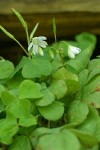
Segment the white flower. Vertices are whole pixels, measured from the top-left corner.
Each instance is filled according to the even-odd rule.
[[[36,55],[36,54],[40,54],[42,57],[44,55],[43,50],[44,47],[45,49],[47,45],[48,45],[46,41],[45,41],[47,38],[43,36],[38,36],[40,37],[34,37],[31,42],[28,48],[28,51],[32,52],[30,53]]]
[[[68,56],[71,58],[75,58],[75,55],[80,53],[81,51],[81,49],[80,48],[69,45],[68,46]]]

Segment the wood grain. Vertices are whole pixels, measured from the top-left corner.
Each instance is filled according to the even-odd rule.
[[[12,7],[19,11],[23,16],[28,23],[29,28],[30,32],[34,26],[38,21],[40,25],[37,32],[37,35],[44,35],[48,37],[49,38],[53,38],[52,25],[52,19],[54,18],[56,19],[57,29],[57,34],[58,38],[61,37],[69,37],[73,36],[78,33],[86,31],[89,32],[99,35],[100,33],[100,1],[98,0],[0,0],[0,24],[13,34],[20,40],[25,40],[25,35],[23,31],[22,27],[15,15],[13,14],[11,9]],[[0,31],[1,37],[0,35],[0,40],[6,40],[7,38]]]
[[[14,8],[18,10],[19,12],[24,13],[49,13],[64,12],[68,12],[66,11],[70,12],[75,11],[81,12],[79,11],[84,12],[84,11],[93,12],[100,12],[100,0],[0,0],[0,14],[10,14],[12,13],[11,8]]]
[[[47,37],[49,43],[54,41],[54,37],[52,29],[52,21],[54,17],[56,19],[57,33],[57,39],[72,39],[74,38],[76,34],[78,34],[82,32],[89,32],[94,34],[98,36],[100,36],[100,0],[0,0],[0,25],[1,25],[11,33],[21,42],[26,46],[26,37],[25,32],[21,25],[19,21],[16,17],[12,12],[11,8],[14,8],[21,13],[26,21],[27,21],[29,29],[29,32],[31,32],[36,23],[39,22],[39,26],[37,31],[35,35],[38,36],[43,35]],[[0,33],[0,55],[3,55],[9,58],[12,58],[12,60],[17,60],[16,57],[18,57],[21,53],[21,49],[19,53],[17,50],[19,48],[15,42],[11,42],[13,41],[7,37],[1,30]],[[15,49],[14,51],[12,50]]]
[[[53,38],[52,23],[52,19],[55,18],[56,20],[57,31],[57,35],[58,39],[60,36],[61,38],[66,37],[66,38],[74,36],[79,33],[82,32],[90,32],[97,35],[100,35],[100,13],[80,12],[69,12],[65,13],[56,13],[48,14],[50,13],[32,14],[24,14],[23,16],[27,22],[29,27],[29,30],[30,32],[37,22],[39,22],[39,25],[36,35],[44,35],[48,37],[46,38]],[[22,40],[26,38],[25,35],[24,30],[16,16],[12,15],[1,15],[0,18],[0,24],[4,27],[10,32],[17,38],[20,40]],[[9,37],[5,36],[1,31],[0,34],[0,40],[7,40],[8,38]]]

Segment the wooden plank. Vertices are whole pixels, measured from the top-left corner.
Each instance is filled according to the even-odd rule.
[[[53,38],[52,24],[52,20],[54,16],[56,20],[57,30],[57,37],[60,38],[65,38],[72,37],[81,32],[90,32],[97,35],[100,35],[100,13],[80,12],[69,12],[67,13],[59,13],[45,14],[43,13],[39,14],[35,14],[23,15],[23,16],[28,23],[29,29],[30,32],[34,26],[37,22],[39,22],[39,26],[37,32],[36,31],[36,36],[41,35],[47,36],[48,39]],[[25,34],[23,28],[17,18],[13,15],[1,15],[0,18],[0,24],[4,27],[16,37],[17,39],[21,40],[25,40]],[[5,36],[0,30],[0,40],[8,40],[7,36]]]
[[[15,8],[16,9],[20,12],[24,14],[25,13],[49,13],[66,12],[71,12],[76,11],[81,12],[79,11],[84,12],[85,11],[92,12],[100,12],[100,0],[16,0],[18,1],[14,0],[0,0],[0,14],[10,14],[12,13],[11,8]]]
[[[100,0],[49,0],[0,0],[0,25],[1,25],[5,28],[11,33],[27,48],[25,32],[20,23],[16,17],[12,12],[11,8],[15,8],[17,10],[21,13],[27,22],[29,27],[29,31],[31,32],[36,23],[39,22],[39,26],[35,36],[39,36],[42,35],[46,36],[48,40],[46,41],[49,43],[54,42],[54,38],[52,28],[52,19],[54,18],[56,19],[57,31],[57,39],[72,39],[74,38],[76,34],[78,34],[82,32],[89,32],[94,34],[98,36],[100,36]],[[1,31],[0,32],[0,55],[10,59],[11,61],[16,62],[23,52],[22,51],[17,44],[10,39]]]
[[[1,0],[0,3],[0,24],[13,34],[20,40],[25,40],[25,35],[23,30],[21,26],[16,17],[12,12],[11,8],[13,7],[14,8],[18,10],[24,17],[28,23],[29,29],[31,31],[34,25],[38,22],[40,23],[38,30],[36,35],[44,35],[48,37],[49,38],[53,38],[52,25],[52,21],[53,17],[55,17],[57,26],[57,34],[58,38],[61,37],[71,37],[78,33],[86,31],[95,34],[99,35],[100,33],[100,26],[99,28],[100,22],[100,1],[98,0],[80,0],[31,0],[5,0]],[[0,40],[7,40],[6,36],[0,32],[1,35]]]

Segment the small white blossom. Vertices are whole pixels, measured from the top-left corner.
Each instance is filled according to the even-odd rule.
[[[45,49],[47,45],[48,45],[46,41],[45,41],[47,38],[43,36],[38,36],[40,37],[34,37],[31,42],[28,48],[28,51],[32,52],[30,53],[36,55],[36,54],[40,54],[42,57],[44,55],[43,50],[44,47]]]
[[[80,53],[81,51],[81,49],[80,48],[69,45],[68,48],[68,56],[71,58],[75,58],[75,55]]]

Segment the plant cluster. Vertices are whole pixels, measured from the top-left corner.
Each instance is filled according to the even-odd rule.
[[[89,33],[82,33],[75,36],[75,41],[57,41],[56,36],[56,29],[55,20],[53,20],[53,30],[55,39],[55,43],[47,47],[46,37],[42,36],[38,37],[34,37],[35,32],[39,24],[37,23],[29,37],[28,27],[26,22],[20,14],[14,9],[12,9],[22,24],[26,32],[28,45],[27,51],[16,38],[1,26],[0,25],[0,29],[20,45],[26,54],[27,55],[23,56],[16,68],[13,63],[8,60],[6,60],[1,57],[0,64],[0,150],[58,150],[99,150],[100,134],[100,117],[99,113],[100,105],[100,60],[99,56],[91,61],[90,58],[95,48],[96,42],[96,37]]]

